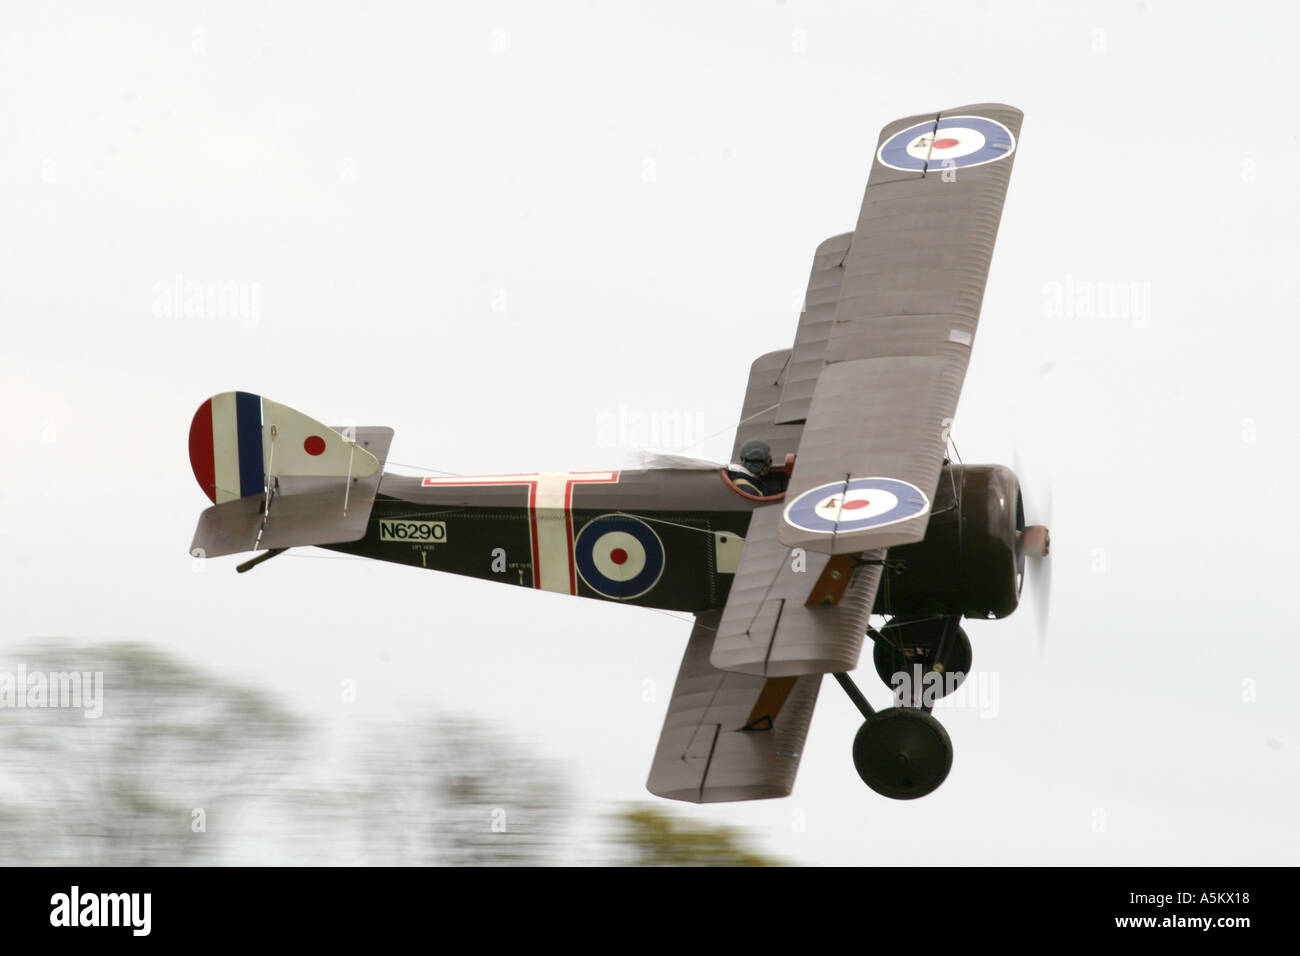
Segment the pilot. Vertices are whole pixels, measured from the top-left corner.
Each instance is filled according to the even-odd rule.
[[[756,496],[764,497],[767,493],[765,485],[772,461],[771,449],[766,442],[756,439],[745,442],[740,451],[739,462],[729,466],[728,473],[736,487],[743,491]]]

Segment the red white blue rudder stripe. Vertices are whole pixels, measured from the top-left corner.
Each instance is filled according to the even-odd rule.
[[[261,397],[245,392],[228,392],[212,397],[200,406],[192,421],[189,438],[190,461],[199,485],[212,501],[219,503],[262,493],[265,486],[262,440]]]

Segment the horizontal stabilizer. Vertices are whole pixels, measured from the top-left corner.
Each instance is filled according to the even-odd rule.
[[[223,501],[202,512],[190,550],[195,557],[210,557],[257,550],[340,543],[357,540],[364,536],[394,430],[386,427],[357,427],[355,431],[357,454],[375,460],[375,471],[364,477],[278,476],[267,513],[264,493]],[[324,429],[341,440],[339,431]]]

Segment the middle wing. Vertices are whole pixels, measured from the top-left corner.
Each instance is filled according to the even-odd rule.
[[[731,461],[738,460],[740,450],[749,439],[758,438],[768,443],[775,463],[783,462],[787,454],[797,452],[809,402],[823,363],[844,271],[843,266],[853,234],[847,233],[826,239],[816,248],[794,342],[793,348],[761,355],[753,364],[738,426]]]

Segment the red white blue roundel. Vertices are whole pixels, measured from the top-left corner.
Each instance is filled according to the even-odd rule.
[[[897,523],[925,513],[929,507],[928,497],[912,484],[901,480],[883,477],[869,477],[829,483],[803,493],[785,508],[785,521],[793,527],[815,533],[850,533]]]
[[[921,123],[896,133],[882,144],[878,152],[878,160],[885,166],[906,171],[976,166],[1002,159],[1014,152],[1016,139],[1007,127],[993,120],[976,116],[953,116],[940,119],[936,130],[933,120]]]
[[[602,596],[622,600],[639,597],[655,586],[662,574],[665,564],[664,548],[657,534],[645,522],[627,515],[610,514],[598,517],[587,523],[578,534],[574,547],[575,564],[579,574],[586,584]]]

